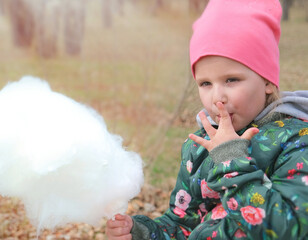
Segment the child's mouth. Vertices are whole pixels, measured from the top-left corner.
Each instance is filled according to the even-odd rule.
[[[229,116],[232,122],[233,122],[233,113],[229,113]],[[220,121],[221,117],[222,116],[218,115],[217,116],[218,123]]]

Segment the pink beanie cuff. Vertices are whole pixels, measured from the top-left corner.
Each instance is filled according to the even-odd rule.
[[[211,0],[200,18],[194,23],[193,28],[194,32],[190,44],[190,57],[192,72],[194,76],[194,65],[200,58],[211,55],[223,56],[237,61],[245,65],[257,73],[261,76],[279,87],[279,50],[278,46],[280,37],[280,22],[282,10],[279,0]]]

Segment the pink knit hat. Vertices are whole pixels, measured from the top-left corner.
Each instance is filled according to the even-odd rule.
[[[194,23],[193,28],[194,32],[190,44],[190,58],[192,71],[195,78],[194,65],[200,58],[210,55],[216,55],[230,58],[239,62],[245,65],[272,83],[279,87],[279,51],[278,47],[280,36],[280,23],[282,11],[279,0],[211,0],[200,18]]]

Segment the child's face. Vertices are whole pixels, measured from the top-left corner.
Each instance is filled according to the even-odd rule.
[[[244,65],[228,58],[216,56],[208,56],[199,60],[195,65],[195,76],[199,91],[200,98],[202,103],[212,119],[218,124],[220,118],[216,103],[221,102],[225,105],[226,109],[230,115],[234,129],[237,131],[245,127],[264,109],[266,100],[266,94],[271,94],[273,91],[273,85],[264,80],[262,77]]]

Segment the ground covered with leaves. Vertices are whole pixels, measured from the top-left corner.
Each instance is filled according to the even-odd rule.
[[[52,231],[46,229],[41,232],[39,236],[37,234],[36,228],[32,226],[28,219],[22,202],[16,198],[0,197],[0,239],[7,240],[33,240],[37,239],[42,240],[80,240],[78,239],[86,240],[90,239],[101,240],[106,239],[105,234],[105,227],[106,219],[102,219],[100,223],[95,227],[82,223],[70,223],[63,227],[59,227]],[[127,210],[127,214],[132,215],[140,214],[155,218],[163,214],[168,207],[168,201],[170,194],[170,190],[164,190],[146,184],[138,196],[131,200]]]

